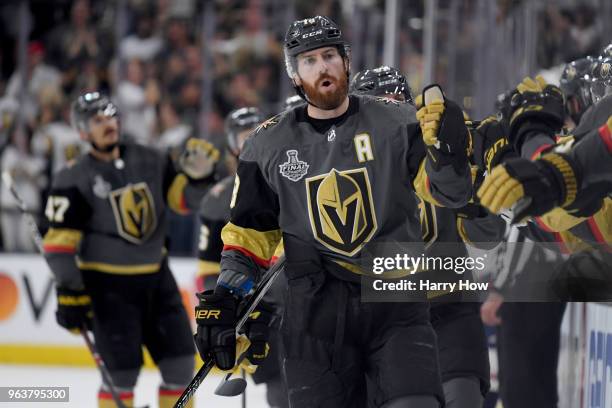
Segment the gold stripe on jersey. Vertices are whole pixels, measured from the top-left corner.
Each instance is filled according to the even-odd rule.
[[[205,276],[218,275],[220,272],[220,263],[216,262],[208,261],[199,259],[198,262],[198,267],[197,276]]]
[[[564,249],[570,254],[593,249],[589,244],[569,231],[561,231],[558,235],[562,242]]]
[[[469,237],[465,228],[464,220],[466,219],[459,217],[457,217],[456,220],[456,225],[458,234],[464,243],[469,244],[472,242],[469,238]]]
[[[612,246],[612,198],[605,198],[602,207],[590,220],[590,227],[598,242]]]
[[[432,196],[429,183],[429,179],[425,167],[426,159],[423,159],[420,165],[416,176],[413,181],[413,186],[416,193],[419,197],[425,201],[430,203],[441,207],[442,205]]]
[[[221,236],[222,240],[225,246],[242,248],[262,261],[268,262],[271,259],[278,244],[281,238],[281,231],[278,229],[267,231],[258,231],[254,229],[240,227],[230,222],[222,229]]]
[[[539,217],[537,217],[539,226],[544,227],[544,229],[550,232],[559,232],[568,230],[573,227],[586,220],[588,218],[580,217],[575,217],[571,215],[564,209],[558,207]]]
[[[78,230],[62,228],[50,228],[45,235],[43,242],[43,246],[46,252],[54,253],[55,252],[67,252],[74,253],[82,238],[82,232]]]
[[[276,248],[273,255],[273,258],[280,258],[284,253],[284,244],[282,236],[281,239]]]
[[[113,274],[124,275],[131,275],[155,273],[160,269],[160,263],[133,265],[128,265],[112,264],[100,262],[87,262],[77,259],[77,265],[80,269]]]
[[[422,237],[425,244],[425,248],[427,248],[433,244],[438,237],[437,218],[435,207],[431,204],[421,199],[419,200],[420,218]]]
[[[172,210],[181,215],[185,215],[189,213],[189,210],[186,206],[184,199],[184,190],[188,182],[187,176],[183,174],[180,174],[175,177],[168,190],[167,195],[167,201],[168,205]]]

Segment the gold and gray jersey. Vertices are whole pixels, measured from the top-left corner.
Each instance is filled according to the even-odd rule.
[[[358,280],[360,259],[369,247],[379,243],[398,242],[422,242],[417,195],[435,204],[456,207],[463,206],[472,194],[469,170],[458,176],[450,165],[435,171],[429,162],[413,107],[409,104],[393,102],[387,99],[351,95],[348,111],[334,121],[333,126],[319,132],[307,116],[306,107],[299,107],[285,112],[263,123],[246,143],[240,159],[231,202],[231,219],[222,232],[224,247],[221,263],[221,280],[227,287],[240,288],[245,279],[229,276],[238,273],[248,276],[256,265],[267,266],[280,239],[282,230],[288,262],[292,255],[288,249],[294,240],[315,249],[325,265],[342,265],[334,269],[341,279]]]
[[[538,226],[548,232],[555,233],[566,232],[585,243],[609,247],[612,240],[612,199],[606,196],[612,184],[612,135],[611,131],[612,123],[612,99],[605,98],[595,105],[583,116],[577,129],[580,133],[575,139],[567,138],[547,150],[566,153],[579,168],[581,181],[575,205],[583,209],[582,213],[589,216],[575,216],[570,212],[557,208],[546,214],[535,219]],[[575,252],[576,245],[572,242],[568,242],[568,252]],[[541,152],[547,149],[539,148]],[[534,145],[534,152],[538,147]]]
[[[44,248],[51,267],[59,281],[73,279],[77,269],[120,274],[136,274],[156,272],[163,256],[165,236],[165,214],[167,206],[180,213],[185,213],[196,206],[203,194],[204,184],[191,183],[185,175],[176,172],[173,164],[169,158],[148,147],[128,144],[120,146],[121,158],[112,162],[99,161],[90,155],[84,156],[74,165],[60,171],[54,178],[45,213],[51,225],[44,239]]]

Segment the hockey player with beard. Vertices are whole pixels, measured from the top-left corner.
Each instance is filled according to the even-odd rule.
[[[291,407],[366,407],[369,400],[384,408],[440,407],[443,403],[435,340],[426,303],[360,303],[360,281],[366,272],[359,262],[368,259],[364,249],[382,242],[422,242],[415,195],[444,206],[463,207],[471,196],[471,179],[466,157],[467,133],[459,107],[448,99],[424,105],[421,125],[416,121],[414,108],[407,104],[348,95],[349,53],[339,27],[328,18],[319,16],[292,23],[285,38],[286,69],[298,93],[305,99],[308,105],[291,109],[263,123],[246,143],[240,159],[232,197],[230,222],[222,230],[224,246],[221,261],[221,273],[215,291],[201,293],[198,316],[208,316],[212,310],[219,319],[197,318],[196,344],[203,359],[212,356],[218,368],[231,369],[236,363],[235,327],[237,303],[255,284],[262,268],[267,267],[282,233],[286,258],[285,272],[288,282],[282,326],[284,367]],[[365,387],[366,375],[372,383],[369,399]]]
[[[43,241],[47,260],[55,277],[58,303],[56,315],[58,324],[71,331],[92,330],[101,356],[125,405],[132,406],[134,389],[143,360],[142,349],[144,344],[160,370],[163,382],[159,389],[159,407],[171,407],[190,380],[194,366],[194,350],[190,327],[177,286],[168,265],[165,247],[165,207],[183,214],[197,205],[214,178],[214,169],[220,153],[204,140],[190,139],[180,161],[181,170],[177,172],[172,161],[151,148],[120,142],[120,122],[116,106],[106,97],[94,91],[80,96],[72,105],[73,122],[81,137],[91,145],[90,152],[72,165],[58,172],[54,178],[45,213],[51,225]],[[100,407],[116,406],[104,383],[97,397]]]
[[[482,322],[479,316],[480,303],[462,301],[452,296],[447,295],[431,299],[431,321],[438,338],[440,367],[447,408],[462,408],[481,407],[489,386],[490,374],[487,343]],[[445,243],[480,243],[491,242],[493,247],[503,236],[505,222],[474,203],[470,203],[460,209],[451,209],[437,206],[420,199],[421,221],[427,256],[468,256],[465,245],[449,245]],[[351,89],[354,93],[388,98],[403,102],[414,103],[405,77],[396,69],[386,66],[372,68],[356,74],[351,83]],[[460,275],[437,270],[436,275],[445,274],[441,281],[450,282],[470,278],[470,272]],[[479,170],[473,165],[473,174]]]

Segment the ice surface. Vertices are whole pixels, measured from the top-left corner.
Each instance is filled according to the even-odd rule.
[[[70,403],[0,403],[0,408],[8,407],[27,408],[41,408],[45,407],[56,408],[97,408],[96,396],[101,380],[97,370],[93,368],[80,368],[49,366],[11,365],[0,365],[0,386],[17,386],[21,387],[34,386],[69,386]],[[214,391],[220,380],[221,376],[213,376],[205,380],[200,387],[196,395],[196,408],[241,408],[241,397],[221,397],[214,395]],[[160,382],[159,373],[155,370],[142,370],[135,392],[136,407],[149,404],[150,408],[157,408],[157,388]],[[249,384],[247,388],[247,408],[268,408],[265,397],[265,385],[256,385],[249,380]]]

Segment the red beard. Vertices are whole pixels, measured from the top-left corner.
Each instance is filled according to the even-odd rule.
[[[340,106],[347,96],[348,90],[348,81],[336,78],[330,75],[324,74],[316,80],[314,87],[304,81],[302,84],[303,90],[311,104],[321,109],[328,110],[332,110]],[[321,92],[319,90],[324,81],[328,81],[332,83],[336,86],[334,90]]]

